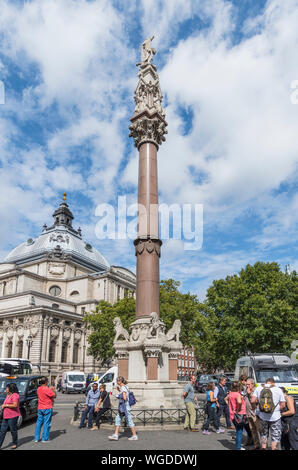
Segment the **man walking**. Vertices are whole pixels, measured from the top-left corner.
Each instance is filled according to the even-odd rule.
[[[38,400],[38,413],[35,431],[35,436],[34,438],[35,442],[38,442],[40,438],[41,429],[43,426],[42,437],[42,442],[45,443],[49,441],[49,437],[52,419],[53,407],[54,398],[56,398],[56,395],[54,386],[48,387],[48,380],[46,377],[42,377],[40,381],[40,385],[37,390]]]
[[[256,403],[259,404],[259,417],[261,421],[261,443],[262,449],[266,449],[270,430],[271,435],[271,444],[272,450],[277,450],[281,437],[282,432],[281,419],[281,411],[285,406],[286,400],[280,388],[275,386],[274,378],[268,378],[266,381],[265,386],[260,386],[256,388],[251,397],[250,400],[252,404]]]
[[[226,398],[228,394],[228,390],[226,386],[226,381],[227,381],[226,377],[222,376],[220,376],[218,385],[217,386],[214,391],[214,396],[215,400],[217,398],[218,407],[217,412],[217,420],[220,425],[220,419],[223,413],[225,415],[226,423],[228,429],[234,429],[234,428],[231,423],[229,409],[229,407],[226,401]]]
[[[82,413],[79,429],[83,428],[84,427],[84,423],[87,416],[89,413],[88,420],[88,429],[91,429],[92,427],[94,410],[97,403],[100,397],[100,392],[98,389],[98,385],[95,381],[87,395],[85,407]]]
[[[198,432],[199,430],[195,428],[196,417],[195,402],[197,401],[197,397],[195,395],[194,389],[194,385],[196,381],[196,376],[192,375],[189,380],[188,384],[185,386],[183,395],[185,406],[186,404],[186,412],[184,426],[184,430],[188,431],[189,430],[193,432]]]

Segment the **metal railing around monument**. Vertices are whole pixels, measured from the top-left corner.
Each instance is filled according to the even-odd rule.
[[[131,408],[131,415],[135,425],[138,426],[163,425],[175,425],[184,423],[185,416],[186,412],[186,408],[177,409],[171,408],[173,409],[163,408],[162,406],[158,409],[137,409]],[[101,417],[100,422],[103,423],[114,424],[116,416],[118,413],[118,409],[112,408],[106,411]],[[196,424],[204,420],[205,414],[205,400],[198,399],[196,406],[195,404],[196,414]],[[79,402],[77,401],[74,407],[73,423],[81,419],[81,413],[85,406],[85,402]],[[125,418],[123,421],[125,427],[126,425]]]

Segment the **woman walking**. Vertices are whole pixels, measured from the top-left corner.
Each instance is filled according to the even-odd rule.
[[[16,449],[17,447],[18,441],[17,422],[20,415],[19,402],[19,395],[17,386],[13,383],[8,383],[6,389],[7,394],[3,404],[2,403],[3,417],[0,432],[0,449],[7,433],[8,429],[10,429],[13,441],[11,449]]]
[[[242,445],[242,439],[243,429],[246,422],[246,407],[244,399],[240,392],[241,390],[241,386],[238,382],[232,383],[232,386],[228,398],[230,416],[236,430],[236,450],[246,450]]]
[[[127,422],[132,432],[132,436],[128,440],[138,440],[138,436],[137,436],[134,424],[131,417],[129,401],[129,388],[127,387],[127,383],[125,379],[120,375],[117,379],[117,389],[119,393],[115,396],[119,399],[118,409],[118,413],[115,420],[115,431],[113,435],[109,436],[109,440],[119,440],[119,430],[121,422],[121,418],[125,416]]]
[[[203,425],[203,434],[208,435],[210,434],[209,427],[210,422],[213,422],[217,433],[225,432],[219,426],[219,424],[216,411],[217,401],[217,400],[214,396],[215,385],[214,382],[210,382],[207,384],[206,393],[206,401],[207,399],[206,408],[207,416],[206,420]]]

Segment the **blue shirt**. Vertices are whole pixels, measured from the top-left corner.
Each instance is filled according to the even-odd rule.
[[[93,407],[96,405],[100,397],[100,391],[97,389],[95,393],[92,388],[88,393],[86,399],[86,405]]]
[[[206,396],[207,402],[208,402],[212,401],[210,399],[210,390],[206,392]],[[216,402],[213,402],[211,406],[213,408],[217,407],[216,406]],[[214,396],[213,399],[215,398]]]
[[[187,393],[187,395],[184,399],[185,404],[186,403],[190,402],[194,403],[194,389],[190,382],[185,386],[184,391],[184,393]]]

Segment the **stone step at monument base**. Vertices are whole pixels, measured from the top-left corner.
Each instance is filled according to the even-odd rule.
[[[179,408],[184,407],[184,403],[182,396],[185,385],[185,383],[180,383],[176,381],[147,381],[141,382],[133,381],[129,381],[128,385],[129,389],[133,392],[137,402],[133,407],[134,410],[141,409],[139,410],[150,409],[158,409],[162,406],[165,408]],[[112,396],[112,407],[118,407],[118,400]]]

